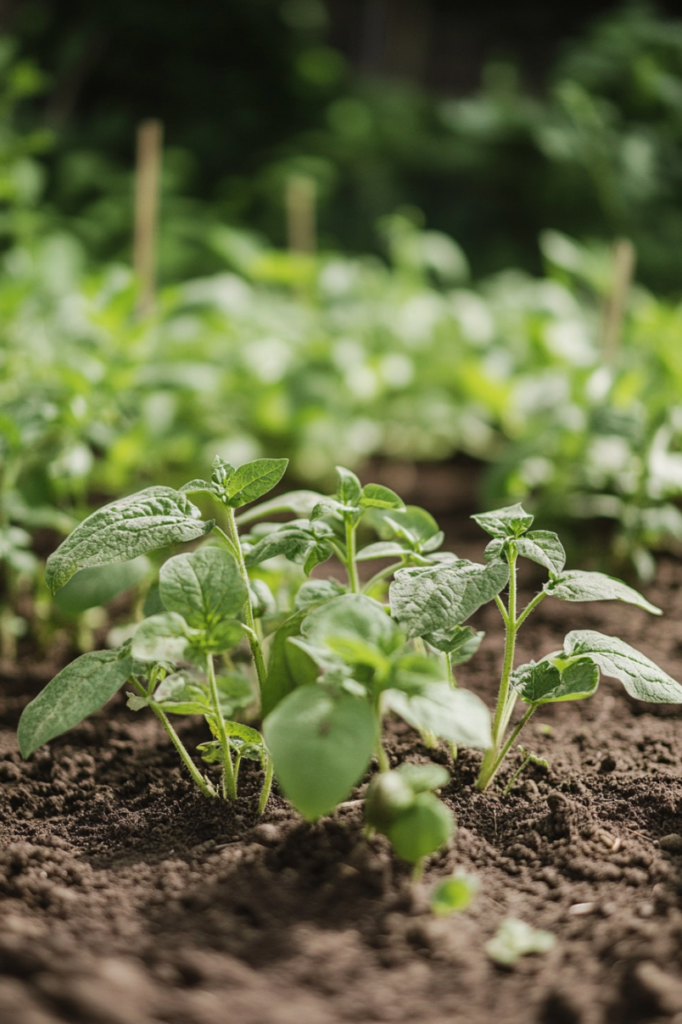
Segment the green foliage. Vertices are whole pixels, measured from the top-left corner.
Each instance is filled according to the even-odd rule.
[[[496,963],[505,967],[511,967],[523,956],[530,954],[544,954],[550,951],[554,945],[556,940],[554,935],[550,932],[534,928],[525,922],[514,918],[506,918],[502,922],[493,938],[486,943],[486,951],[489,957]]]
[[[391,841],[398,856],[412,864],[419,865],[424,858],[446,844],[455,831],[455,816],[430,791],[445,785],[449,780],[449,773],[438,765],[411,765],[405,764],[393,772],[384,772],[374,777],[367,791],[365,810],[368,825],[387,835]]]
[[[480,887],[479,877],[458,870],[450,877],[438,883],[431,891],[429,901],[432,913],[437,916],[444,916],[467,909],[476,897]]]

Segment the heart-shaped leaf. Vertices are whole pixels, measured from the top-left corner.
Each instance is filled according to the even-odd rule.
[[[242,608],[247,598],[247,589],[241,577],[237,560],[232,554],[221,548],[209,546],[188,554],[181,554],[168,559],[161,568],[159,576],[159,589],[162,602],[167,611],[179,613],[190,626],[197,629],[211,629],[224,619],[236,616]]]
[[[587,698],[593,695],[599,685],[599,668],[591,657],[581,656],[568,659],[559,657],[521,666],[515,670],[512,676],[512,684],[524,701],[535,705]]]

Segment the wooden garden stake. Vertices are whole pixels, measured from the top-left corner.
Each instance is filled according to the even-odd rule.
[[[606,300],[604,312],[603,347],[604,361],[608,364],[615,361],[620,346],[627,299],[633,278],[636,261],[636,250],[630,239],[622,238],[616,240],[613,247],[613,280],[611,292]]]
[[[137,158],[135,188],[134,269],[138,284],[137,312],[141,317],[150,313],[154,305],[156,281],[156,245],[163,130],[162,122],[152,118],[139,124],[137,135]]]

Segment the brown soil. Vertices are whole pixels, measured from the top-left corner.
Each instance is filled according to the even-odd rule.
[[[16,750],[15,729],[21,709],[43,683],[25,676],[4,681],[0,706],[0,828],[0,1018],[4,1024],[222,1024],[334,1024],[381,1021],[438,1024],[605,1024],[682,1021],[682,734],[677,707],[635,704],[615,682],[605,680],[593,700],[547,708],[523,739],[550,762],[549,772],[535,767],[505,800],[499,787],[482,796],[471,789],[480,755],[463,751],[455,765],[444,747],[433,755],[454,773],[444,797],[457,813],[459,831],[447,850],[429,860],[422,885],[415,887],[383,838],[363,838],[361,808],[351,805],[315,825],[306,824],[275,794],[261,820],[253,814],[259,776],[246,770],[242,797],[235,807],[208,801],[195,792],[154,719],[128,711],[119,695],[107,709],[23,763]],[[682,565],[666,560],[648,596],[667,611],[663,620],[615,602],[581,607],[546,601],[520,641],[519,660],[557,649],[567,628],[593,628],[624,637],[682,680]],[[525,957],[510,971],[493,965],[483,947],[507,915],[553,932],[558,939],[551,953]],[[482,889],[469,911],[435,920],[427,910],[428,890],[458,865],[479,875]],[[474,662],[460,670],[460,682],[490,699],[501,658],[502,635],[494,607],[477,616],[488,636]],[[392,760],[423,761],[430,755],[414,733],[395,722],[391,737]],[[188,720],[183,728],[190,743],[203,738],[202,725]],[[511,757],[507,777],[519,762]]]

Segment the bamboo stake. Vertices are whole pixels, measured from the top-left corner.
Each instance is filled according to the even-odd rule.
[[[137,157],[135,187],[134,269],[138,284],[137,312],[141,316],[149,315],[154,306],[156,283],[156,246],[163,131],[162,121],[154,119],[143,121],[139,126],[137,134]]]
[[[316,249],[316,184],[314,179],[305,174],[297,173],[290,176],[287,182],[286,191],[286,203],[288,238],[288,244],[291,252],[310,254],[314,253]]]
[[[606,301],[604,311],[603,344],[603,356],[605,363],[612,364],[616,358],[620,347],[627,300],[634,274],[636,262],[636,250],[630,239],[620,238],[615,241],[613,248],[613,280],[611,292]]]

